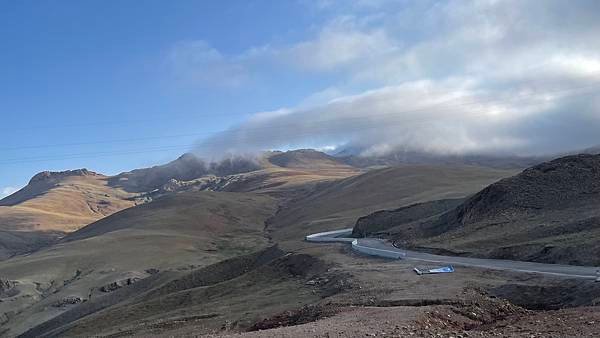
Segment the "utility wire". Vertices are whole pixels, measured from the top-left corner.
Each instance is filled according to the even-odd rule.
[[[182,138],[182,137],[219,135],[226,136],[230,134],[243,133],[250,131],[261,131],[273,129],[272,127],[253,127],[255,128],[232,129],[216,132],[204,132],[145,137],[135,138],[80,142],[53,144],[34,145],[17,147],[4,147],[0,148],[1,151],[9,151],[31,149],[38,149],[68,147],[76,146],[108,144],[136,142],[172,138]],[[469,101],[465,101],[450,105],[447,104],[461,99],[453,98],[433,105],[407,110],[376,114],[371,114],[367,116],[347,117],[341,117],[330,119],[315,120],[314,123],[319,123],[338,122],[359,120],[373,120],[374,118],[395,115],[399,116],[403,114],[420,112],[435,109],[445,109],[458,108],[473,105],[499,103],[506,102],[506,99],[491,98],[486,100],[476,99]],[[566,89],[561,89],[556,91],[544,92],[537,92],[518,94],[510,99],[511,102],[526,99],[535,96],[558,94],[594,88],[600,86],[600,81],[589,85]],[[278,127],[294,127],[298,124],[290,124],[278,125]],[[594,93],[581,93],[578,95],[596,94]]]
[[[164,152],[178,150],[186,151],[192,149],[197,150],[210,149],[222,142],[218,139],[211,139],[199,144],[166,145],[133,149],[129,149],[121,151],[110,151],[79,153],[60,155],[54,155],[18,158],[0,160],[0,165],[4,165],[39,162],[47,162],[61,160],[118,156],[142,153]],[[359,126],[352,128],[325,124],[320,121],[316,126],[311,126],[311,130],[303,132],[290,132],[294,137],[317,137],[325,134],[330,131],[336,131],[341,128],[348,133],[365,130],[382,128],[376,120],[370,119]],[[248,133],[248,131],[255,132],[260,132],[266,129],[274,129],[276,128],[249,128],[241,130],[233,130],[221,132],[225,134],[238,133],[243,137],[252,136],[252,141],[268,141],[272,139],[271,136],[267,135],[257,137],[256,134]],[[428,124],[432,123],[431,119],[427,117],[422,117],[398,121],[386,121],[386,126],[393,125]],[[489,117],[487,108],[483,109],[470,111],[469,118],[476,118]],[[456,122],[456,118],[451,116],[441,118],[432,122],[441,123],[447,120]],[[341,120],[357,119],[366,117],[356,117],[358,118],[334,119],[329,121],[337,122]]]

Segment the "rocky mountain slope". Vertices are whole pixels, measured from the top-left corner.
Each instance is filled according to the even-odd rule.
[[[497,155],[499,156],[470,154],[462,155],[438,154],[407,150],[401,150],[383,155],[376,155],[360,154],[365,150],[357,149],[347,149],[341,151],[335,155],[339,160],[349,165],[356,167],[392,166],[421,164],[422,165],[469,165],[501,169],[519,169],[528,167],[550,159],[550,157],[519,156],[511,155]]]
[[[129,172],[125,172],[110,178],[110,183],[112,186],[121,187],[127,191],[136,192],[149,192],[159,188],[171,180],[183,181],[187,181],[199,178],[206,175],[223,176],[258,170],[260,166],[257,161],[241,157],[225,159],[219,162],[209,163],[190,153],[186,153],[177,159],[164,165],[155,166],[150,168],[137,169]]]
[[[285,152],[267,152],[258,157],[251,159],[241,159],[226,160],[207,166],[214,169],[191,171],[184,175],[176,175],[162,167],[155,167],[118,175],[111,179],[118,186],[122,185],[127,186],[129,190],[140,190],[141,186],[151,190],[142,194],[149,199],[155,199],[165,195],[188,191],[214,191],[247,192],[261,193],[284,198],[292,198],[318,183],[340,179],[359,174],[361,170],[349,166],[323,153],[312,150],[293,150]],[[185,167],[184,163],[191,163],[190,169],[205,165],[193,155],[187,154],[166,166],[176,165],[180,167]],[[129,181],[129,176],[136,177],[145,177],[146,173],[153,177],[154,183],[147,187],[145,183],[140,184],[140,178]],[[188,179],[196,175],[201,176]],[[161,174],[163,171],[170,174]]]
[[[223,334],[305,323],[356,307],[410,306],[405,311],[414,311],[414,304],[459,304],[465,283],[500,286],[508,280],[516,284],[523,283],[521,276],[473,269],[459,269],[451,276],[425,280],[412,273],[412,262],[392,262],[351,255],[341,245],[316,245],[302,241],[308,233],[349,227],[362,215],[382,209],[402,208],[377,214],[380,228],[371,230],[366,222],[363,231],[422,234],[441,216],[450,217],[449,211],[465,205],[471,195],[498,180],[514,175],[518,171],[459,165],[405,165],[366,171],[350,166],[337,158],[311,150],[268,153],[254,162],[259,167],[249,171],[233,164],[219,176],[198,168],[205,165],[187,155],[177,161],[175,175],[162,168],[151,168],[120,175],[118,179],[82,171],[40,175],[50,177],[42,194],[29,193],[27,189],[5,201],[9,208],[50,196],[69,182],[73,191],[84,191],[83,181],[98,180],[110,196],[117,190],[132,204],[131,197],[142,198],[144,203],[115,212],[58,238],[44,248],[0,262],[0,335],[9,337],[22,334],[26,337],[43,336]],[[427,237],[414,236],[411,245],[450,250],[417,241],[442,238],[434,235]],[[407,222],[421,233],[401,229]],[[528,277],[527,282],[537,286],[538,281]],[[400,216],[387,223],[389,215]],[[95,196],[90,191],[82,196]]]
[[[457,207],[433,218],[424,218],[417,222],[401,222],[402,216],[411,210],[401,209],[387,215],[396,218],[398,222],[390,222],[387,231],[404,245],[464,255],[558,263],[593,265],[600,264],[600,248],[597,244],[600,232],[600,155],[583,154],[561,158],[532,167],[513,177],[507,178],[491,185],[469,198]],[[380,226],[381,221],[376,214],[360,220],[360,227]]]
[[[210,191],[253,192],[284,196],[297,194],[297,187],[306,184],[338,179],[358,174],[358,170],[330,159],[325,154],[314,151],[291,151],[287,152],[267,153],[261,158],[228,158],[215,163],[207,163],[192,154],[186,154],[165,165],[135,170],[110,177],[84,169],[59,172],[43,172],[34,176],[26,187],[0,201],[0,259],[31,251],[52,243],[64,235],[118,211],[167,195],[190,191]]]
[[[26,187],[0,201],[0,258],[7,258],[17,254],[27,252],[51,243],[66,232],[74,231],[85,225],[107,216],[115,212],[135,205],[135,196],[117,188],[111,187],[108,183],[108,177],[83,169],[63,172],[43,172],[34,176]]]
[[[324,178],[331,177],[345,177],[359,173],[357,169],[350,166],[333,157],[314,150],[293,150],[285,152],[266,152],[255,157],[235,157],[227,158],[214,162],[206,162],[193,154],[188,153],[169,163],[164,165],[130,171],[111,177],[109,181],[111,186],[119,187],[131,192],[146,193],[158,191],[162,193],[169,191],[190,190],[216,190],[241,191],[256,190],[282,182],[275,178],[275,182],[267,182],[274,178],[297,176],[301,181],[308,180],[319,180],[318,175]],[[261,186],[258,181],[266,181]]]
[[[302,168],[307,169],[333,170],[348,169],[352,168],[341,159],[312,149],[300,149],[286,152],[274,152],[268,155],[268,160],[270,163],[283,168],[294,168],[298,169]]]
[[[432,217],[438,216],[460,205],[465,200],[462,198],[456,198],[454,199],[446,199],[417,203],[392,210],[383,210],[377,211],[367,216],[359,218],[353,228],[352,236],[358,238],[374,236],[389,235],[386,230],[394,227],[400,224],[405,225],[421,222]]]
[[[261,170],[216,178],[231,180],[218,191],[187,190],[177,186],[147,203],[120,211],[69,234],[53,245],[25,256],[19,256],[0,263],[0,275],[11,286],[0,303],[0,317],[6,316],[0,328],[7,337],[28,331],[31,336],[54,330],[86,335],[95,332],[113,333],[113,327],[105,322],[118,323],[119,329],[142,333],[144,323],[206,315],[202,330],[220,330],[224,322],[234,321],[239,329],[249,328],[266,316],[273,316],[294,307],[310,304],[349,288],[346,273],[327,272],[330,265],[304,253],[292,254],[287,252],[307,245],[301,240],[306,233],[329,227],[342,227],[357,215],[384,206],[440,196],[462,197],[499,178],[509,176],[510,172],[473,167],[449,169],[421,166],[376,170],[360,175],[356,169],[327,160],[313,167],[305,165],[307,157],[318,155],[302,151],[284,155],[295,159],[282,167],[266,161]],[[255,272],[246,264],[245,276],[202,286],[203,267],[276,244],[283,250],[283,256]],[[341,170],[320,171],[333,166]]]

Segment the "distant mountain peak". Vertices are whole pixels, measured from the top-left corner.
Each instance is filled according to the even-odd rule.
[[[198,156],[192,153],[188,152],[187,152],[178,157],[176,161],[202,161]]]
[[[81,169],[71,170],[55,172],[49,171],[44,171],[37,174],[33,176],[29,183],[30,184],[38,182],[43,182],[53,180],[59,180],[66,177],[75,176],[104,176],[102,175],[84,168]]]
[[[188,181],[208,175],[225,176],[235,174],[248,172],[260,169],[259,164],[253,159],[242,157],[236,157],[224,158],[217,162],[208,162],[193,153],[185,153],[175,160],[163,165],[154,166],[150,168],[136,169],[132,171],[119,174],[110,178],[109,182],[112,186],[121,187],[130,192],[149,192],[162,187],[173,179],[177,181]]]
[[[299,149],[295,150],[291,150],[284,152],[278,152],[274,153],[269,157],[269,161],[273,164],[282,167],[309,167],[313,166],[316,168],[323,164],[327,164],[332,165],[336,164],[341,165],[345,165],[337,158],[313,149]]]

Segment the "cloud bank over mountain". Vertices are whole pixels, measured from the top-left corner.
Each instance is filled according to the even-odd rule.
[[[238,55],[225,56],[203,43],[194,42],[173,53],[197,62],[184,68],[193,74],[204,66],[196,64],[210,59],[212,71],[196,78],[203,81],[225,77],[234,70],[238,77],[228,76],[232,82],[251,81],[265,64],[272,64],[283,72],[308,72],[336,79],[334,84],[313,95],[296,107],[257,113],[245,122],[199,142],[196,151],[202,154],[244,153],[273,148],[338,146],[358,148],[365,154],[381,154],[401,149],[453,154],[474,153],[548,154],[600,144],[600,39],[599,3],[595,1],[478,1],[410,2],[378,1],[371,4],[321,1],[311,5],[314,10],[327,12],[331,17],[323,26],[316,28],[312,39],[282,46],[258,46]],[[196,56],[190,46],[202,49]],[[185,64],[185,60],[175,58],[175,64]]]
[[[2,187],[4,188],[0,188],[0,199],[4,198],[14,193],[18,190],[18,188],[12,187]]]

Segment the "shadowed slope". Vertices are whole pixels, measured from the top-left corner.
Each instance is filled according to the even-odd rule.
[[[325,154],[325,153],[310,149],[302,149],[298,150],[294,150],[285,152],[275,152],[267,159],[273,164],[285,168],[292,168],[317,169],[324,170],[331,169],[340,170],[344,169],[348,170],[352,167],[346,164],[339,158]]]
[[[439,246],[489,257],[540,261],[545,262],[590,265],[600,264],[600,248],[597,244],[600,233],[600,155],[577,155],[554,160],[531,168],[516,176],[501,181],[483,190],[427,228],[434,229],[440,224],[446,224],[448,231],[437,238],[423,241],[423,245]]]
[[[264,235],[264,221],[276,211],[276,201],[266,196],[240,193],[196,192],[177,194],[119,212],[71,234],[61,243],[26,256],[22,256],[0,263],[0,276],[16,283],[17,293],[0,303],[0,313],[18,312],[2,327],[10,330],[11,334],[21,332],[62,313],[77,304],[56,306],[72,299],[86,300],[91,297],[103,295],[102,287],[124,283],[147,277],[153,269],[161,271],[168,269],[176,271],[209,265],[224,259],[251,252],[268,246],[268,240]]]
[[[457,207],[437,217],[419,222],[389,224],[394,237],[406,245],[446,252],[487,257],[557,263],[595,265],[600,263],[600,248],[597,244],[600,232],[600,155],[576,155],[558,159],[532,167],[513,177],[504,179],[485,188]],[[361,227],[380,226],[381,222],[375,214],[361,220]],[[398,209],[399,214],[407,211]]]
[[[373,170],[360,175],[333,182],[323,183],[312,193],[290,203],[273,218],[269,225],[269,229],[277,239],[293,241],[315,232],[351,227],[359,216],[378,210],[395,206],[409,205],[414,203],[447,198],[462,198],[501,178],[512,175],[515,171],[466,166],[422,166],[414,165]]]

